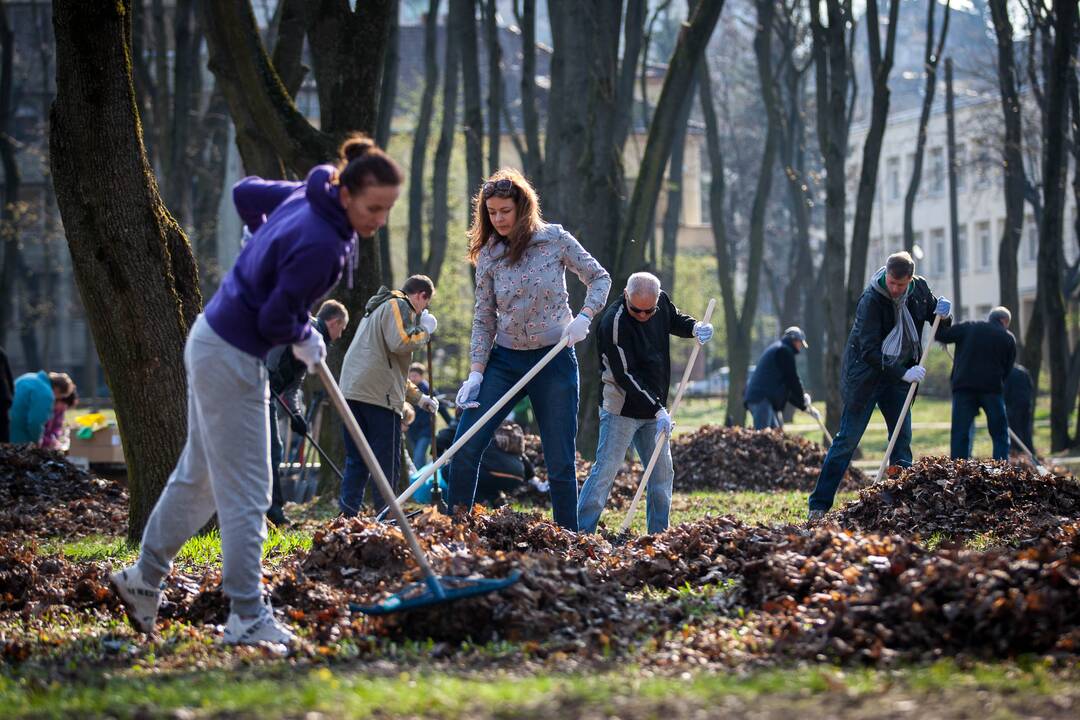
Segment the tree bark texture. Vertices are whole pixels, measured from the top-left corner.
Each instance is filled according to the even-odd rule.
[[[130,501],[128,537],[137,541],[147,518],[178,457],[186,435],[186,386],[182,355],[188,330],[201,308],[196,265],[186,238],[163,204],[142,143],[131,73],[131,0],[108,3],[87,3],[80,0],[57,0],[54,4],[57,96],[51,112],[50,159],[57,199],[73,261],[74,274],[115,405],[128,470]]]
[[[658,102],[649,129],[644,153],[628,210],[628,216],[616,248],[615,261],[611,267],[615,287],[619,287],[631,273],[642,265],[645,254],[644,243],[640,241],[647,236],[653,224],[656,202],[671,149],[683,100],[691,89],[694,75],[693,71],[708,43],[724,5],[723,0],[698,4],[681,32],[667,71]]]
[[[960,264],[961,254],[959,240],[956,141],[953,84],[952,59],[947,57],[945,66],[946,82],[946,100],[949,196],[951,263],[953,301],[954,313],[957,319],[962,320],[964,315],[962,295]]]
[[[391,25],[380,92],[377,121],[374,139],[380,147],[387,148],[391,139],[392,123],[395,110],[400,62],[400,41],[399,0],[393,0],[393,7],[391,11]],[[394,282],[390,240],[390,229],[388,224],[378,231],[377,238],[380,262],[381,284],[392,287]]]
[[[466,190],[465,203],[468,210],[467,225],[471,225],[473,208],[472,197],[478,192],[484,176],[483,145],[484,127],[475,13],[476,0],[451,0],[451,14],[461,15],[461,59],[463,94],[463,128],[465,140],[466,166]],[[488,69],[501,72],[501,64]],[[489,83],[502,82],[501,75],[497,81],[489,78]]]
[[[853,325],[856,307],[867,280],[867,257],[881,148],[888,116],[890,93],[888,81],[893,62],[900,0],[889,0],[889,23],[886,33],[886,45],[882,53],[876,0],[868,0],[866,6],[866,19],[873,86],[871,121],[864,145],[851,242],[851,254],[847,284],[847,326]]]
[[[683,102],[682,111],[679,116],[669,164],[666,202],[666,206],[662,224],[662,249],[659,265],[659,277],[669,296],[674,297],[675,287],[675,271],[677,252],[677,241],[683,201],[684,165],[687,131],[691,109],[696,93],[696,78]]]
[[[819,3],[810,2],[812,41],[816,83],[817,133],[826,171],[825,248],[820,283],[824,290],[824,329],[827,341],[824,363],[827,408],[826,422],[833,434],[838,430],[842,408],[839,382],[843,350],[847,332],[847,301],[845,277],[846,258],[845,227],[846,194],[845,163],[850,118],[848,113],[849,65],[845,27],[848,22],[854,23],[849,2],[826,0],[827,25],[821,22]]]
[[[454,12],[455,5],[452,1],[448,19],[443,67],[443,102],[440,135],[433,162],[432,185],[432,221],[430,235],[429,251],[425,263],[425,272],[437,286],[446,254],[448,243],[449,207],[448,191],[449,185],[449,168],[451,160],[457,123],[458,103],[458,90],[461,59],[460,43],[462,38],[462,25],[465,20],[460,13]]]
[[[527,151],[523,159],[525,174],[536,187],[543,187],[542,168],[542,154],[540,140],[539,116],[536,98],[536,0],[523,0],[521,11],[517,13],[517,21],[521,27],[522,49],[521,97],[522,105],[522,118]],[[515,1],[515,13],[518,5]]]
[[[424,50],[424,83],[416,126],[414,130],[409,174],[409,216],[407,246],[407,273],[412,275],[423,271],[424,255],[424,170],[438,80],[437,45],[437,24],[439,0],[429,0],[429,8],[424,20],[425,33]]]
[[[1017,338],[1018,358],[1031,367],[1022,340],[1024,319],[1021,310],[1018,285],[1018,255],[1022,240],[1024,216],[1024,197],[1026,180],[1023,158],[1022,118],[1013,42],[1013,27],[1009,18],[1006,0],[988,0],[994,27],[998,53],[997,58],[998,81],[1004,120],[1003,166],[1004,174],[1005,226],[999,247],[998,270],[1001,303],[1013,313],[1013,332]],[[1038,368],[1031,368],[1036,373]]]
[[[1065,300],[1062,286],[1063,266],[1063,223],[1068,160],[1067,149],[1069,74],[1075,72],[1072,67],[1076,33],[1077,5],[1073,1],[1055,5],[1054,14],[1054,37],[1052,61],[1046,83],[1047,121],[1043,145],[1043,168],[1044,212],[1041,219],[1043,226],[1038,256],[1038,281],[1046,327],[1051,394],[1051,450],[1057,452],[1069,446],[1068,426],[1071,398],[1066,397],[1065,389],[1068,360],[1068,342]]]
[[[950,15],[950,4],[946,3],[940,37],[935,50],[934,41],[934,20],[937,1],[927,2],[926,40],[924,54],[924,69],[926,76],[923,100],[919,121],[913,171],[905,196],[904,215],[904,248],[910,252],[914,245],[913,214],[916,197],[920,186],[927,135],[927,127],[936,89],[936,73],[947,35]]]
[[[21,178],[13,132],[14,108],[14,37],[7,15],[7,7],[0,2],[0,159],[4,172],[4,189],[0,211],[0,246],[3,250],[0,268],[0,339],[5,338],[12,319],[12,310],[15,304],[15,291],[16,269],[21,265],[21,256],[18,230],[16,226],[15,210],[19,195]]]
[[[494,173],[501,166],[500,153],[501,133],[500,114],[503,104],[503,85],[502,56],[497,19],[497,0],[481,0],[485,3],[484,18],[485,39],[488,62],[488,164],[490,172]],[[475,27],[474,21],[472,28],[474,33]]]

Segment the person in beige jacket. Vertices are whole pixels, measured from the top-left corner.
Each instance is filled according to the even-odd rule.
[[[347,402],[389,481],[396,482],[401,454],[401,437],[400,426],[404,403],[408,401],[419,410],[434,413],[438,410],[438,399],[423,395],[407,377],[413,351],[422,348],[436,330],[437,320],[427,309],[435,290],[431,279],[423,275],[414,275],[407,280],[400,291],[383,287],[366,303],[364,316],[344,358],[340,381],[340,385]],[[346,516],[354,516],[359,512],[370,474],[349,434],[344,432],[346,459],[338,509]],[[377,512],[385,506],[386,500],[374,492],[373,505]]]

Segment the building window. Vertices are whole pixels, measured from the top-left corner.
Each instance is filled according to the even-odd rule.
[[[975,141],[975,173],[976,177],[975,184],[976,188],[985,188],[989,186],[991,182],[991,176],[992,170],[990,153],[988,143],[985,138],[980,138]]]
[[[986,221],[977,223],[976,228],[976,238],[978,257],[978,269],[982,271],[991,269],[992,263],[992,243],[990,222]]]
[[[956,178],[956,187],[958,192],[965,190],[966,148],[964,144],[957,144],[955,150],[955,163],[954,167]]]
[[[888,198],[891,202],[900,199],[900,158],[897,156],[887,158],[886,164],[887,184]]]
[[[943,148],[937,147],[930,150],[930,172],[928,192],[932,195],[939,195],[944,192],[945,182],[945,160]]]
[[[1038,228],[1031,216],[1027,216],[1024,221],[1027,229],[1025,246],[1026,246],[1025,260],[1026,264],[1036,264],[1038,257]]]
[[[904,247],[903,240],[903,235],[895,234],[888,236],[889,245],[886,249],[885,255],[894,253],[900,250]],[[884,255],[881,259],[884,260]]]
[[[946,272],[946,263],[947,253],[945,239],[945,232],[943,228],[932,229],[930,235],[930,249],[931,255],[930,262],[932,275],[939,277],[944,276]]]
[[[957,236],[958,252],[958,266],[961,273],[967,272],[968,266],[968,246],[966,226],[962,224],[958,226]]]
[[[910,181],[914,174],[915,162],[916,157],[915,153],[909,153],[906,157],[906,167],[905,165],[906,177]],[[920,190],[920,195],[925,193],[925,185],[920,184],[921,192]]]
[[[918,248],[925,251],[925,247],[923,245],[923,234],[921,231],[913,232],[913,248]]]

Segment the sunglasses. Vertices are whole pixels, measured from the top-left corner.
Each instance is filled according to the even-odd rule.
[[[498,193],[504,197],[510,197],[515,195],[515,187],[513,183],[510,179],[504,178],[499,180],[485,182],[482,188],[482,194],[485,199],[490,197]]]
[[[640,309],[633,306],[627,299],[626,304],[629,311],[635,314],[651,315],[658,311],[658,305],[647,309]]]

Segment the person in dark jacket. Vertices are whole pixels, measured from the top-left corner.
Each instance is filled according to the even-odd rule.
[[[6,353],[0,346],[0,443],[8,443],[10,438],[10,426],[9,411],[12,404],[14,393],[14,381]]]
[[[666,408],[670,377],[670,336],[695,337],[701,345],[711,339],[714,328],[678,310],[661,288],[659,278],[641,271],[630,276],[622,296],[603,311],[597,332],[602,384],[599,439],[595,461],[580,493],[578,504],[578,526],[580,532],[591,533],[595,531],[617,473],[631,444],[635,446],[642,463],[648,463],[658,441],[665,444],[648,484],[647,523],[649,533],[663,532],[668,525],[673,478],[672,461],[668,444],[673,422]]]
[[[283,345],[271,350],[267,357],[271,395],[269,405],[272,490],[272,503],[266,514],[267,518],[276,525],[288,525],[288,520],[283,511],[284,500],[281,486],[280,465],[284,452],[277,421],[280,412],[284,412],[289,420],[292,431],[303,437],[309,429],[303,414],[299,397],[302,385],[307,373],[307,366],[296,357],[289,346]],[[326,347],[339,339],[348,324],[349,315],[345,305],[331,298],[321,305],[315,317],[309,320],[313,329],[319,332]]]
[[[1014,364],[1003,384],[1003,396],[1009,428],[1014,432],[1019,439],[1032,453],[1036,452],[1033,442],[1033,428],[1035,401],[1034,392],[1034,385],[1029,371],[1023,366],[1019,364]]]
[[[839,429],[827,453],[814,490],[809,499],[809,517],[811,521],[819,519],[831,508],[837,489],[876,406],[884,416],[890,436],[905,402],[910,383],[921,382],[927,373],[921,363],[923,325],[939,314],[943,326],[949,322],[951,304],[947,299],[934,297],[925,279],[914,275],[914,261],[906,251],[890,255],[885,266],[876,271],[859,300],[854,323],[847,340],[841,371],[841,393],[844,404]],[[911,465],[911,419],[908,413],[901,427],[891,458],[893,465]]]
[[[994,459],[1007,461],[1009,452],[1009,427],[1003,395],[1003,385],[1015,362],[1016,350],[1015,337],[1007,330],[1011,320],[1011,312],[1005,307],[996,307],[990,313],[987,320],[958,323],[939,330],[936,339],[945,344],[956,343],[956,350],[951,377],[952,401],[951,456],[958,459],[968,459],[973,438],[973,421],[980,407],[985,412],[989,432],[992,438]]]
[[[188,398],[188,430],[182,454],[146,524],[137,563],[110,575],[109,582],[124,604],[129,621],[141,632],[153,633],[162,596],[161,585],[179,548],[217,513],[221,536],[223,589],[232,606],[222,636],[226,644],[263,644],[280,653],[296,638],[287,625],[277,619],[263,595],[261,556],[267,533],[264,515],[271,502],[268,372],[264,362],[269,350],[278,345],[291,345],[293,353],[312,370],[324,361],[326,352],[322,336],[311,327],[309,309],[338,284],[359,236],[368,241],[384,224],[405,180],[399,167],[367,137],[357,134],[343,141],[338,165],[316,165],[303,182],[275,181],[249,176],[233,186],[233,198],[237,211],[253,235],[192,327],[185,346]]]
[[[436,422],[433,414],[422,412],[417,414],[415,420],[410,424],[406,433],[406,437],[412,447],[412,460],[417,467],[422,467],[430,461],[428,455],[431,449],[432,426]],[[419,389],[422,394],[439,397],[425,379],[427,368],[423,363],[415,362],[409,366],[409,380]],[[445,406],[440,403],[438,413],[448,425],[453,419]]]
[[[751,412],[755,430],[783,427],[782,410],[787,402],[804,411],[808,411],[812,402],[810,396],[804,389],[796,369],[795,356],[807,345],[805,335],[800,328],[794,326],[787,329],[780,339],[771,344],[760,357],[744,393],[744,405]]]

